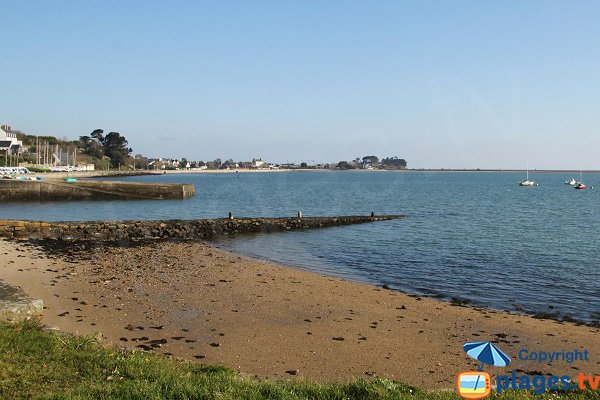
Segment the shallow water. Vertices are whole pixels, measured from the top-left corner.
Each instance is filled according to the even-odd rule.
[[[589,321],[600,320],[597,307],[600,300],[599,214],[600,187],[579,191],[563,182],[573,174],[555,173],[530,173],[539,186],[531,188],[520,187],[515,183],[525,178],[516,173],[423,172],[304,172],[176,175],[127,178],[131,180],[195,183],[198,196],[185,200],[5,204],[0,209],[0,218],[53,220],[172,219],[223,217],[230,211],[237,216],[293,216],[300,210],[306,215],[367,214],[371,212],[408,215],[407,219],[311,231],[245,236],[219,241],[223,246],[235,251],[324,273],[376,284],[383,284],[409,292],[449,298],[456,297],[483,306],[532,312],[558,313]],[[585,174],[584,181],[594,187],[600,179],[599,174]]]

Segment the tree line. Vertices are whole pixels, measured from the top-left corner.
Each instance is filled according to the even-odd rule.
[[[104,130],[100,129],[96,129],[88,136],[81,136],[79,140],[84,153],[92,157],[95,157],[101,159],[105,157],[109,158],[111,163],[114,167],[118,167],[121,165],[125,165],[132,151],[132,149],[128,146],[128,142],[125,137],[116,132],[110,132],[104,136]]]
[[[399,158],[396,156],[384,158],[380,160],[377,156],[371,155],[370,156],[358,157],[351,161],[340,161],[336,166],[337,169],[347,170],[348,169],[404,169],[407,167],[407,163],[405,159]]]

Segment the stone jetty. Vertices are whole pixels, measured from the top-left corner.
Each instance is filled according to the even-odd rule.
[[[400,215],[385,215],[379,216],[371,215],[366,216],[305,217],[281,218],[235,218],[188,220],[102,221],[82,222],[52,222],[30,221],[0,220],[0,237],[20,239],[75,241],[83,240],[104,241],[131,241],[164,239],[191,240],[197,239],[206,240],[225,235],[310,229],[392,220],[404,218]]]
[[[49,201],[72,200],[100,200],[123,199],[181,199],[196,195],[194,184],[147,183],[139,182],[110,181],[98,180],[77,180],[70,182],[56,179],[40,180],[19,180],[13,179],[9,180],[1,179],[0,184],[0,201]]]

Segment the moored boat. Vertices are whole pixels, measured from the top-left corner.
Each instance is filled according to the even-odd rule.
[[[574,186],[577,184],[577,180],[576,182],[575,178],[571,178],[567,180],[566,179],[565,184],[566,184]]]
[[[527,166],[526,179],[526,180],[519,182],[519,186],[528,186],[528,187],[536,185],[535,184],[535,182],[529,180],[529,175],[528,168]]]
[[[534,181],[530,181],[527,179],[518,183],[520,184],[518,185],[523,186],[534,186],[535,184],[535,182]]]
[[[574,188],[577,189],[586,189],[587,187],[582,181],[582,171],[580,171],[580,179],[576,184]]]

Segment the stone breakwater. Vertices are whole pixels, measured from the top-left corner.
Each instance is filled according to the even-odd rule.
[[[195,195],[195,188],[193,184],[148,183],[138,182],[111,181],[89,180],[78,180],[74,182],[66,182],[54,179],[36,181],[24,180],[0,180],[0,202],[4,201],[11,202],[39,201],[88,200],[133,199],[184,199]]]
[[[382,216],[346,216],[324,217],[280,218],[227,218],[221,219],[146,221],[104,221],[82,222],[52,222],[30,221],[0,220],[0,237],[19,239],[75,241],[83,240],[106,241],[131,241],[165,239],[186,240],[200,239],[207,240],[223,235],[309,229],[329,227],[399,219],[404,217],[400,215],[386,215]]]

